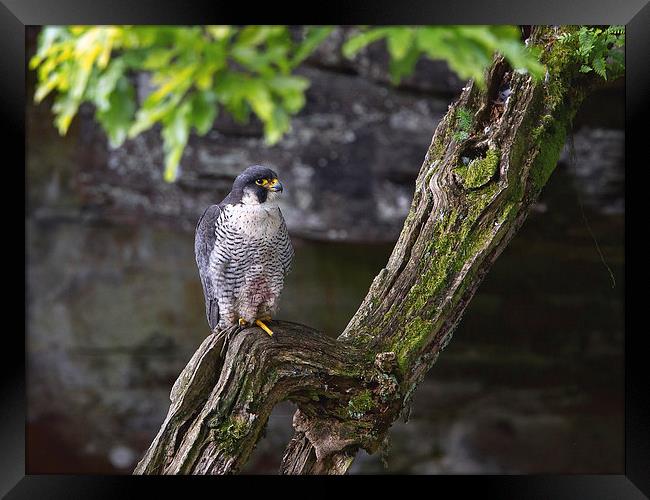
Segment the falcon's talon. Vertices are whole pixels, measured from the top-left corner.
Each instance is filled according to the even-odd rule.
[[[255,324],[261,328],[263,330],[270,336],[273,336],[273,333],[263,321],[259,319],[257,319],[256,321],[255,319]]]

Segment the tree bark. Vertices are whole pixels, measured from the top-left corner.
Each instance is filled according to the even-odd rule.
[[[391,424],[408,408],[414,390],[446,346],[465,309],[489,269],[520,227],[556,164],[577,107],[592,86],[594,77],[579,73],[579,63],[568,48],[558,42],[555,28],[538,28],[530,41],[540,48],[549,73],[543,83],[512,70],[501,57],[496,57],[482,90],[470,82],[437,127],[417,180],[411,208],[389,261],[374,280],[362,305],[336,341],[306,326],[275,321],[273,339],[253,327],[234,334],[226,344],[225,357],[219,355],[223,342],[215,333],[205,340],[172,388],[170,410],[156,438],[135,470],[135,474],[228,473],[239,471],[260,438],[269,415],[276,403],[289,398],[299,406],[292,422],[296,433],[285,450],[280,472],[286,474],[345,474],[360,447],[372,454],[380,449]]]

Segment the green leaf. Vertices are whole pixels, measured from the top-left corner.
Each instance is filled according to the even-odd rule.
[[[453,45],[450,41],[453,35],[451,32],[446,32],[442,29],[438,27],[424,27],[417,30],[416,35],[416,43],[419,50],[432,59],[441,59],[448,60],[454,55],[455,51]]]
[[[254,47],[264,42],[271,33],[272,27],[266,26],[247,26],[240,31],[237,37],[237,46],[242,47]]]
[[[342,51],[345,57],[350,59],[354,57],[356,53],[369,44],[386,36],[390,28],[375,28],[353,36],[346,41],[342,47]]]
[[[118,81],[122,79],[124,73],[125,65],[121,59],[114,59],[109,65],[102,75],[98,77],[92,88],[92,94],[91,94],[93,102],[98,109],[105,111],[109,108],[110,105],[109,98],[116,86]]]
[[[266,68],[268,61],[266,57],[258,52],[253,46],[243,45],[239,45],[232,48],[231,55],[234,60],[250,70],[258,72],[262,71]]]
[[[245,98],[257,116],[263,121],[270,121],[273,113],[274,105],[271,95],[267,87],[259,80],[249,80],[245,86]]]
[[[295,75],[289,76],[280,75],[267,79],[266,81],[270,88],[279,93],[282,94],[286,92],[304,92],[309,87],[310,83],[308,79],[304,77]]]
[[[211,25],[206,27],[207,32],[216,40],[223,40],[227,38],[232,35],[234,30],[229,26],[221,26]]]
[[[332,27],[309,27],[304,39],[297,49],[292,59],[290,64],[292,68],[297,66],[309,56],[322,42],[326,38],[327,38],[332,31]]]
[[[165,71],[153,73],[151,81],[158,86],[145,100],[142,107],[153,107],[166,98],[175,94],[183,94],[193,83],[193,76],[198,67],[198,63],[192,63],[177,69],[172,72]]]
[[[175,94],[166,100],[153,105],[142,106],[137,112],[135,116],[135,120],[129,129],[128,136],[132,138],[153,126],[154,124],[163,120],[171,114],[182,98],[182,94]]]
[[[391,59],[389,66],[389,72],[391,76],[391,80],[393,84],[399,84],[402,77],[409,75],[412,73],[416,64],[420,54],[414,46],[411,46],[403,57],[399,59]]]
[[[594,60],[592,64],[593,64],[593,68],[596,73],[604,79],[607,80],[607,73],[606,68],[605,61],[602,57]]]
[[[388,32],[387,41],[387,48],[392,58],[399,60],[405,58],[412,44],[414,36],[414,31],[410,28],[390,28]]]
[[[37,86],[35,91],[34,100],[37,103],[41,102],[52,90],[59,86],[62,80],[62,75],[58,72],[50,75],[45,81],[41,81]]]
[[[586,27],[582,27],[579,32],[578,37],[579,43],[579,47],[578,51],[580,55],[586,56],[590,53],[594,45],[595,37],[595,33],[587,28]]]
[[[265,124],[265,140],[268,145],[273,145],[277,143],[288,130],[290,130],[290,122],[289,117],[285,111],[278,107],[274,107],[271,118]]]
[[[305,98],[304,91],[309,87],[309,82],[306,78],[297,76],[279,76],[266,80],[266,83],[271,91],[280,97],[284,108],[290,113],[297,113],[305,105]]]
[[[140,64],[143,69],[150,70],[154,70],[166,67],[170,62],[173,57],[177,54],[176,50],[164,47],[155,48],[145,53],[145,57]]]
[[[116,148],[120,146],[126,138],[136,109],[135,100],[135,92],[132,85],[125,76],[121,76],[115,85],[113,90],[107,98],[107,106],[96,110],[95,116],[107,134],[111,147]]]
[[[65,135],[78,109],[80,102],[69,94],[59,94],[56,98],[54,103],[52,109],[56,116],[55,119],[55,124],[60,135]]]
[[[537,56],[529,49],[524,46],[517,40],[500,41],[495,46],[500,53],[505,57],[514,69],[524,69],[538,80],[545,75],[545,67],[538,60]]]
[[[240,74],[232,72],[224,72],[217,80],[215,86],[215,91],[218,101],[224,105],[227,110],[237,122],[242,123],[247,120],[250,110],[244,99],[244,88],[246,84],[246,79]]]
[[[196,92],[191,100],[192,106],[191,104],[190,124],[195,127],[196,131],[201,135],[205,134],[210,130],[218,112],[217,106],[216,97],[212,91],[207,91],[205,92]]]
[[[189,136],[190,124],[188,118],[191,107],[190,102],[186,102],[175,110],[166,121],[162,129],[163,147],[165,154],[165,161],[164,180],[167,182],[174,182],[178,174],[178,167]]]

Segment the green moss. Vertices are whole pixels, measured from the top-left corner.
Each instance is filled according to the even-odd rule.
[[[460,141],[464,140],[468,138],[473,124],[473,116],[470,110],[466,108],[461,106],[456,109],[454,114],[455,120],[455,128],[454,132],[453,137],[456,141]]]
[[[546,106],[549,114],[559,106],[563,101],[567,87],[571,85],[571,81],[577,72],[577,47],[571,44],[558,42],[552,44],[551,49],[542,53],[541,62],[546,65],[548,75],[546,85]],[[569,36],[578,29],[572,26],[563,26],[563,33],[556,35],[551,35],[556,37]]]
[[[372,409],[375,405],[372,394],[369,390],[365,390],[360,393],[349,400],[348,407],[348,414],[351,418],[358,419],[362,418],[365,413]]]
[[[579,71],[581,65],[577,33],[581,27],[575,26],[562,26],[562,33],[552,35],[557,39],[550,50],[544,51],[541,60],[547,66],[548,76],[545,86],[545,115],[542,120],[542,125],[546,128],[553,122],[558,122],[557,112],[562,113],[566,103],[571,101],[575,108],[581,99],[575,92],[583,92],[579,90],[589,77]],[[567,99],[568,95],[572,98]]]
[[[248,426],[246,421],[243,417],[236,415],[230,417],[224,422],[216,427],[213,431],[213,436],[223,450],[228,454],[232,454],[237,450],[242,439],[248,432]],[[210,421],[210,426],[214,426],[215,422]]]
[[[450,120],[454,120],[454,117],[447,113],[437,125],[431,145],[430,145],[427,153],[430,162],[441,159],[448,144],[448,135],[451,131]]]
[[[474,224],[478,217],[499,193],[501,188],[498,183],[493,183],[484,188],[467,193],[467,204],[465,208],[456,208],[447,214],[437,222],[434,232],[423,253],[421,264],[421,279],[411,288],[402,302],[393,306],[384,317],[384,325],[393,320],[396,315],[401,315],[398,323],[407,324],[390,349],[396,351],[398,367],[402,370],[406,370],[411,360],[418,355],[429,340],[432,332],[437,328],[436,322],[432,320],[436,315],[437,302],[443,299],[440,294],[467,262],[468,258],[487,245],[494,232],[492,227]],[[458,298],[462,295],[463,287],[454,295]],[[472,281],[470,276],[465,282]]]
[[[497,220],[497,225],[500,226],[507,221],[511,214],[517,213],[512,211],[519,205],[516,201],[512,200],[507,202],[503,210]]]
[[[566,139],[567,132],[570,130],[572,118],[584,95],[581,83],[586,76],[579,72],[580,64],[577,33],[580,27],[574,26],[562,26],[562,33],[552,35],[559,38],[550,50],[543,52],[542,61],[546,66],[548,71],[548,79],[544,86],[542,109],[543,116],[531,131],[533,147],[537,147],[538,151],[531,166],[530,177],[534,190],[533,195],[538,194],[546,183],[556,166]]]
[[[402,341],[396,350],[396,355],[398,364],[402,369],[406,369],[411,355],[419,351],[424,345],[433,329],[434,325],[433,321],[425,320],[419,317],[415,317],[408,322],[405,328],[405,335]]]
[[[538,144],[546,131],[552,126],[553,122],[553,118],[551,114],[547,114],[542,117],[540,124],[537,127],[533,128],[531,135],[533,142]]]
[[[565,143],[567,134],[571,128],[572,120],[584,94],[580,90],[572,89],[567,90],[571,97],[560,105],[555,107],[550,115],[544,115],[540,121],[539,125],[533,129],[533,147],[537,147],[538,151],[533,161],[530,172],[530,177],[534,190],[534,194],[538,194],[547,182],[556,166]]]
[[[429,155],[431,160],[436,160],[441,158],[444,152],[446,146],[444,140],[445,136],[444,134],[440,137],[436,137],[433,142],[429,150]]]
[[[462,165],[453,170],[461,177],[464,188],[475,189],[485,185],[491,180],[497,170],[500,159],[500,151],[497,149],[489,149],[484,157],[471,160],[468,165]]]
[[[412,287],[402,304],[393,306],[385,319],[390,320],[392,316],[399,313],[409,318],[403,331],[393,347],[397,358],[397,363],[400,369],[405,370],[408,366],[410,356],[417,352],[425,345],[434,326],[433,322],[423,317],[423,312],[432,318],[435,313],[434,307],[427,307],[430,301],[436,298],[438,293],[447,283],[453,271],[456,255],[453,249],[459,240],[459,235],[454,230],[455,222],[459,213],[453,212],[439,223],[439,232],[429,243],[425,253],[430,257],[423,260],[422,278]]]
[[[566,124],[561,122],[555,124],[550,131],[542,135],[539,140],[540,144],[540,148],[535,158],[530,172],[531,180],[536,191],[540,191],[546,183],[556,166],[566,139]]]

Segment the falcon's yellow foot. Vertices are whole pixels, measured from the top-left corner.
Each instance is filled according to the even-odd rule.
[[[269,336],[273,336],[273,332],[269,328],[261,319],[257,319],[256,321],[255,319],[255,324],[265,331]],[[269,319],[270,321],[270,316],[269,318],[263,318],[268,321]]]
[[[243,327],[247,325],[247,321],[242,318],[239,318],[238,323],[240,327]]]

